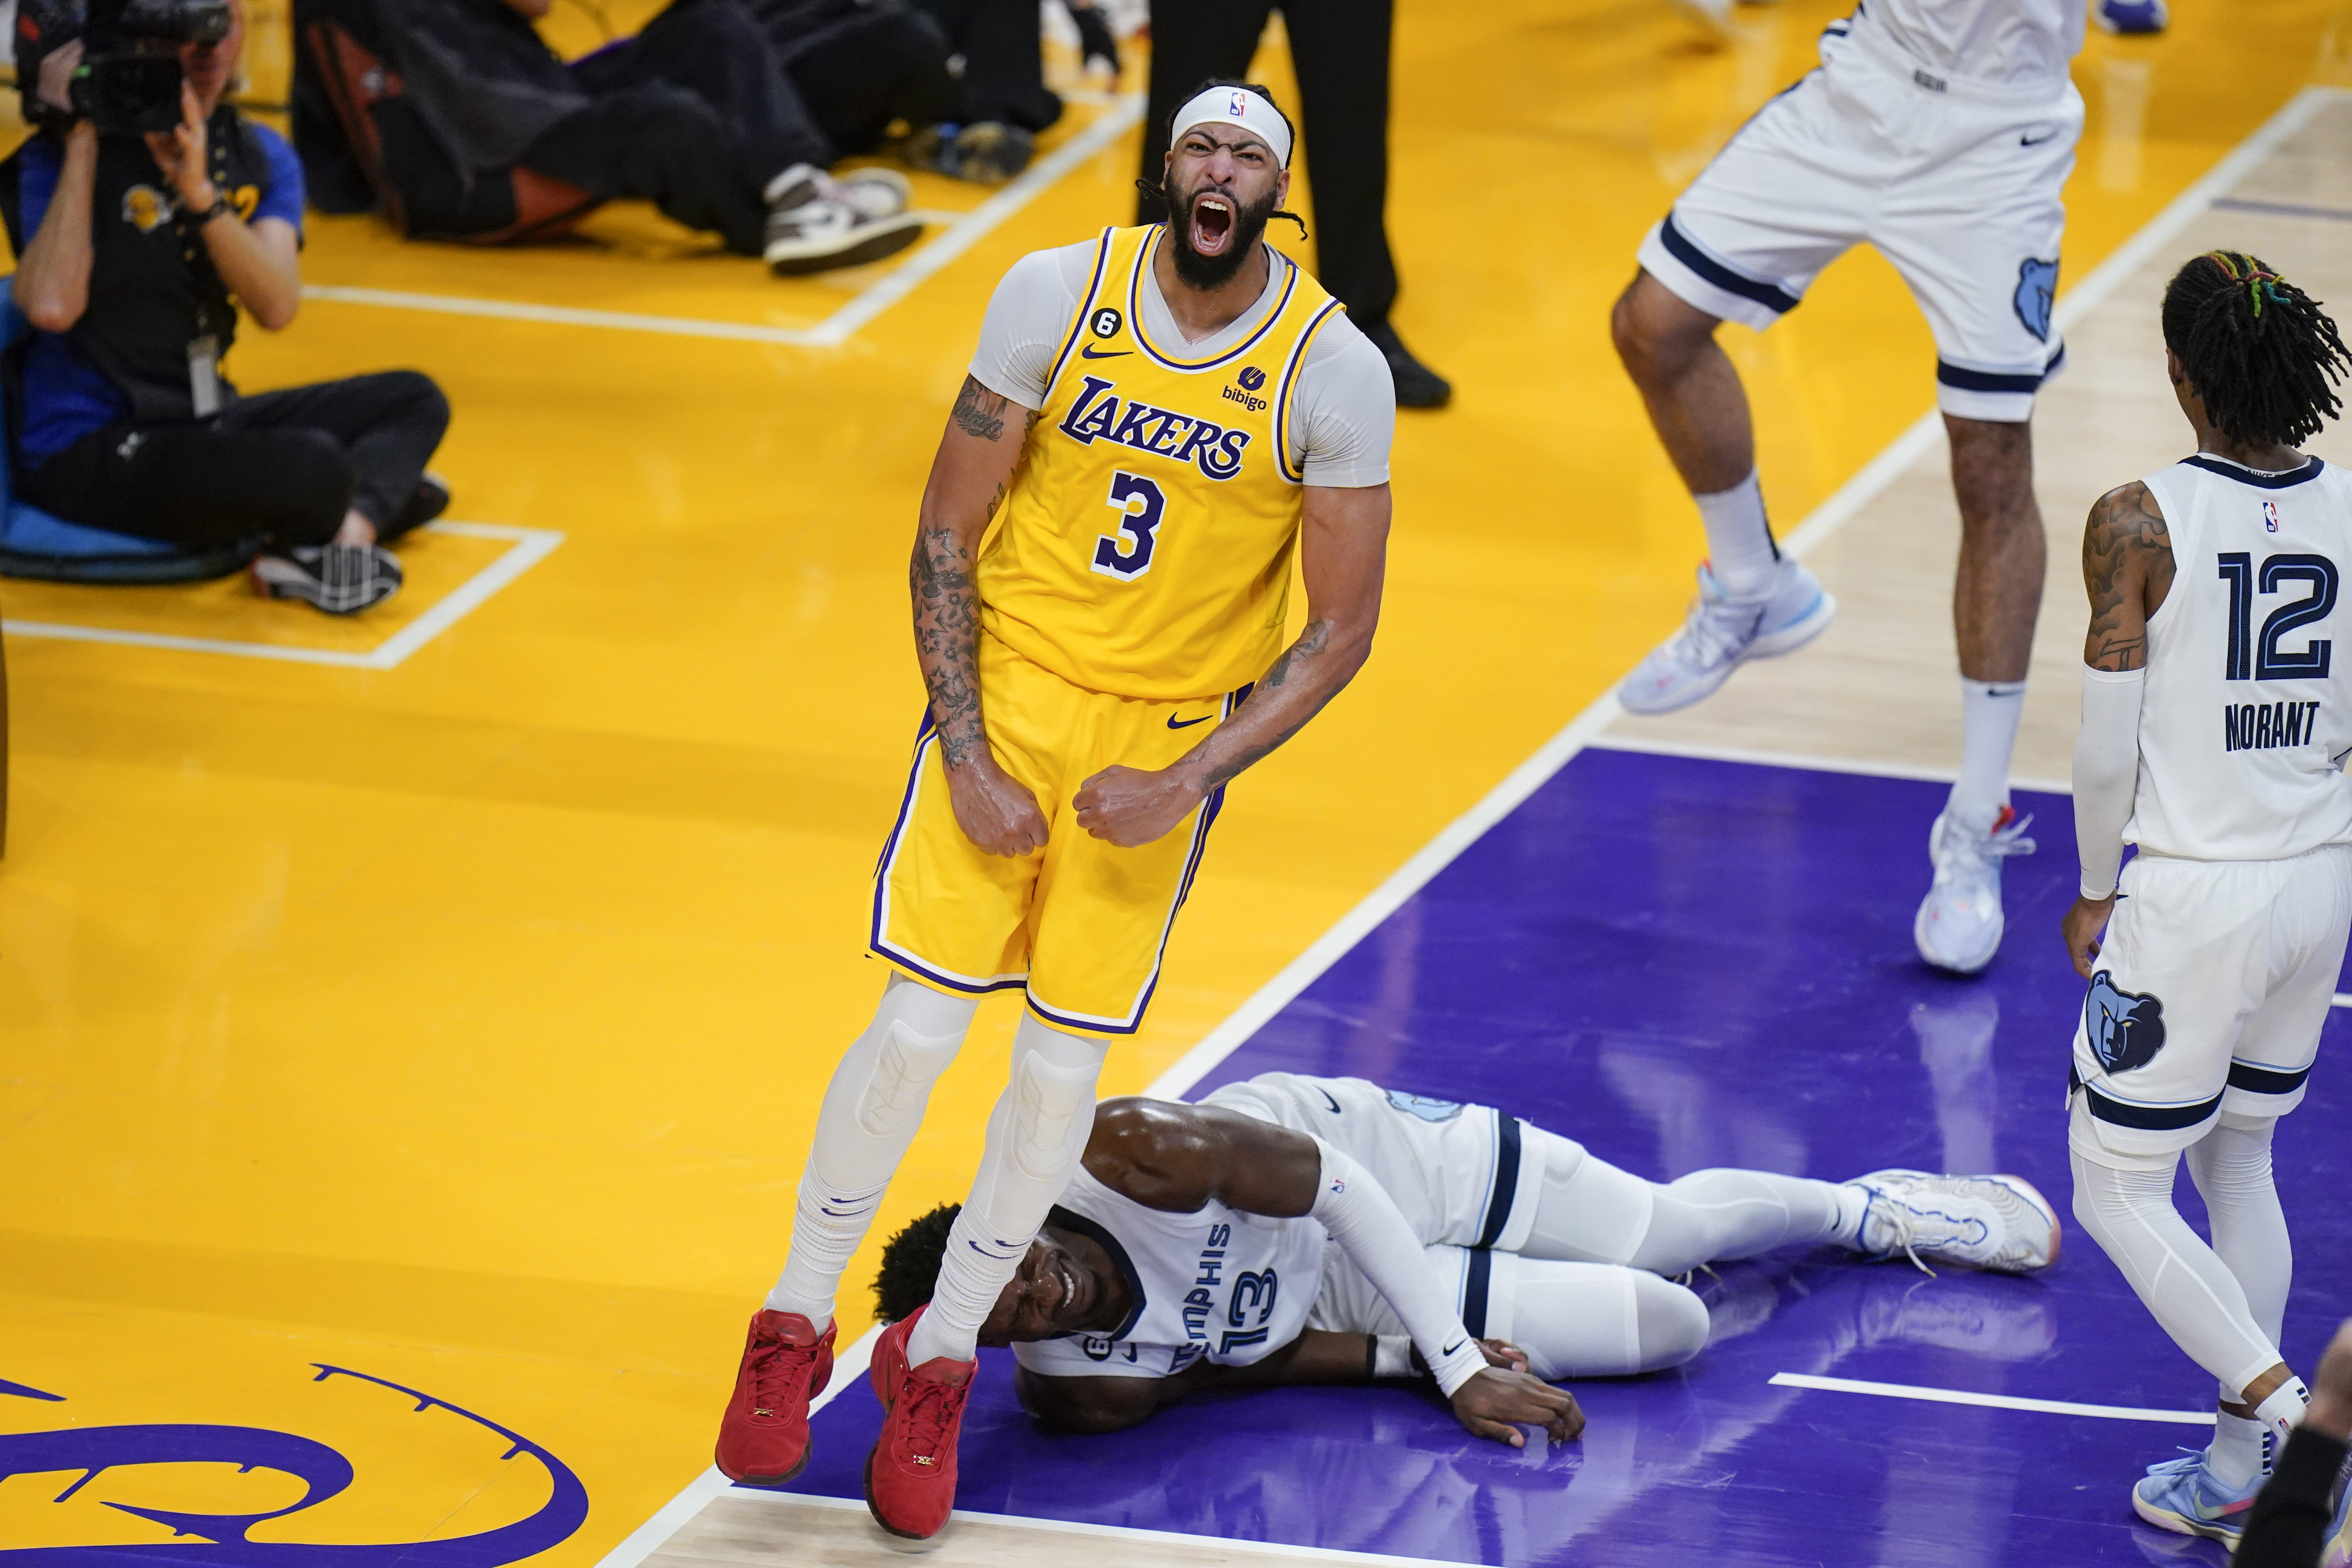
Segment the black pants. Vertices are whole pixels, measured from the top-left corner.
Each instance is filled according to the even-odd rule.
[[[1387,321],[1399,285],[1384,225],[1392,0],[1280,0],[1303,102],[1294,110],[1312,167],[1314,234],[1321,284],[1345,304],[1354,323],[1367,329]],[[1141,177],[1157,185],[1162,176],[1170,119],[1206,79],[1244,76],[1276,0],[1183,0],[1154,10],[1150,84],[1141,164]],[[1159,203],[1148,197],[1139,204],[1139,221],[1157,221],[1162,215]]]
[[[796,163],[828,164],[834,154],[763,29],[740,0],[677,0],[635,37],[584,58],[571,68],[574,78],[597,101],[555,124],[523,152],[521,166],[608,199],[647,199],[687,227],[717,232],[738,253],[756,255],[763,248],[766,209],[761,192],[772,176]]]
[[[927,10],[888,0],[749,0],[813,119],[839,155],[866,153],[878,145],[892,120],[901,119],[917,127],[958,119],[961,86],[949,69],[949,58],[957,52],[946,30]]]
[[[259,535],[278,548],[326,542],[354,508],[388,538],[447,426],[449,405],[436,384],[419,372],[395,371],[236,398],[210,419],[104,428],[83,437],[17,479],[22,499],[69,522],[194,547],[215,546]]]
[[[965,62],[954,106],[946,117],[962,123],[997,122],[1037,132],[1056,123],[1064,109],[1060,98],[1046,88],[1043,79],[1041,19],[1035,0],[915,0],[945,31]],[[1193,0],[1179,0],[1171,9],[1185,9]]]

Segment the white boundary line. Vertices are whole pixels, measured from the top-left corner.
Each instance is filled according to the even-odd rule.
[[[1624,713],[1612,690],[1598,699],[1419,851],[1146,1088],[1148,1097],[1176,1099],[1191,1089],[1405,901],[1589,745],[1664,752],[1664,747],[1599,742],[1600,733]],[[2061,300],[2053,317],[2062,329],[2072,325],[2199,215],[2220,191],[2233,184],[2330,100],[2352,96],[2352,89],[2306,88]],[[1845,524],[1940,438],[1940,416],[1931,409],[1824,501],[1780,544],[1789,552],[1801,555]],[[2210,1425],[2212,1417],[2176,1412],[2124,1412],[2122,1407],[2075,1405],[1780,1373],[1772,1383],[1959,1403]],[[598,1568],[637,1568],[685,1519],[728,1485],[714,1468],[698,1479],[599,1563]],[[870,1331],[835,1361],[837,1369],[856,1359],[862,1373],[876,1331]],[[1802,767],[1820,762],[1756,753],[1752,761]],[[1179,1541],[1213,1540],[1219,1548],[1248,1549],[1255,1544],[1219,1538],[1169,1536]],[[842,1388],[838,1369],[824,1395],[812,1404],[812,1415]],[[1012,1522],[1055,1527],[1055,1522],[1013,1518]],[[1109,1533],[1113,1527],[1059,1526]],[[1356,1559],[1414,1563],[1417,1559]],[[2337,1005],[2352,1006],[2349,994],[2337,997]],[[1837,764],[1833,771],[1873,771]],[[808,1494],[782,1494],[806,1502]]]
[[[508,550],[375,648],[362,652],[194,637],[95,626],[11,620],[0,621],[0,631],[21,637],[233,656],[268,660],[378,670],[393,669],[555,550],[566,537],[562,531],[488,523],[436,521],[423,531],[456,536],[513,541]]]
[[[944,230],[814,327],[793,328],[326,284],[304,286],[303,297],[328,302],[530,322],[806,347],[838,347],[954,260],[1077,166],[1102,151],[1139,121],[1145,107],[1141,94],[1118,99],[1084,130],[1041,158],[1020,175],[968,213],[959,214]]]
[[[1370,1568],[1428,1568],[1443,1561],[1447,1568],[1465,1568],[1449,1560],[1438,1560],[1176,1532],[1043,1518],[955,1510],[950,1517],[955,1521],[1007,1526],[1082,1537],[1166,1544],[1198,1552],[1206,1542],[1217,1552],[1295,1560],[1303,1559],[1367,1565]],[[835,1511],[867,1512],[864,1500],[745,1489],[737,1494],[773,1507],[810,1507]]]
[[[1957,777],[1957,768],[1797,753],[1785,753],[1748,748],[1650,739],[1633,735],[1612,735],[1594,739],[1589,745],[1596,749],[1935,783],[1951,784]],[[2071,795],[2071,783],[2012,775],[2008,782],[2013,788],[2040,793]]]
[[[1916,1385],[1862,1381],[1780,1372],[1769,1380],[1772,1384],[1803,1389],[1865,1394],[1917,1401],[2080,1416],[2210,1426],[2216,1423],[2215,1413],[2106,1405],[1984,1394]]]

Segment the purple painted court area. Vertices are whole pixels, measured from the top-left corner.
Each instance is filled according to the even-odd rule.
[[[2008,864],[2009,944],[1982,978],[1949,980],[1916,961],[1908,934],[1943,785],[1597,750],[1584,752],[1300,996],[1194,1092],[1269,1068],[1367,1077],[1402,1090],[1504,1106],[1654,1179],[1727,1163],[1837,1179],[1886,1165],[2018,1172],[2068,1207],[2063,1111],[2067,1047],[2082,993],[2054,935],[2075,877],[2068,800],[2021,795],[2042,852]],[[977,1510],[1491,1564],[1843,1568],[2224,1562],[2221,1549],[2137,1525],[2126,1492],[2145,1465],[2208,1436],[2197,1426],[1940,1405],[1771,1385],[1781,1372],[2124,1406],[2210,1410],[2214,1388],[2166,1339],[2072,1218],[2059,1263],[2034,1279],[1853,1265],[1825,1249],[1728,1267],[1709,1289],[1717,1337],[1690,1366],[1659,1377],[1574,1385],[1591,1422],[1580,1444],[1518,1452],[1469,1438],[1434,1397],[1404,1386],[1202,1396],[1115,1436],[1061,1438],[1034,1430],[1012,1400],[1009,1355],[990,1352],[961,1446],[961,1507]],[[2352,1143],[2343,1068],[2325,1059],[2305,1106],[2283,1124],[2277,1159],[2299,1261],[2285,1350],[2306,1373],[2335,1321],[2352,1310]],[[800,1489],[854,1498],[878,1414],[862,1381],[817,1417],[818,1455]]]

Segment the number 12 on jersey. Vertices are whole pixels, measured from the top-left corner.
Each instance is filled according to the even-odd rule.
[[[2338,595],[2338,570],[2323,555],[2296,553],[2271,555],[2261,563],[2258,589],[2262,595],[2279,593],[2287,583],[2309,584],[2307,595],[2274,609],[2264,620],[2258,639],[2252,631],[2252,614],[2258,577],[2249,552],[2220,553],[2217,565],[2230,595],[2229,638],[2225,659],[2226,680],[2323,679],[2330,675],[2332,640],[2315,637],[2302,651],[2284,651],[2278,645],[2284,635],[2325,619],[2335,608]]]
[[[1129,582],[1149,572],[1157,545],[1156,531],[1162,520],[1166,497],[1159,485],[1149,478],[1120,471],[1113,474],[1107,504],[1122,514],[1115,531],[1097,538],[1090,565],[1091,572]]]

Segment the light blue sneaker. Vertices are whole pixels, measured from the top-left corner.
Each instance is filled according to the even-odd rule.
[[[2231,1491],[2215,1480],[2207,1468],[2204,1451],[2189,1451],[2184,1458],[2153,1465],[2133,1489],[2133,1509],[2142,1520],[2165,1531],[2216,1540],[2234,1550],[2242,1536],[2246,1518],[2267,1476],[2257,1475],[2242,1490]]]
[[[1698,589],[1683,627],[1651,653],[1621,684],[1616,695],[1630,714],[1656,715],[1686,707],[1715,692],[1740,664],[1755,658],[1780,657],[1805,646],[1826,630],[1836,614],[1836,602],[1811,573],[1792,558],[1778,562],[1773,593],[1762,601],[1729,600],[1707,563],[1697,568]]]
[[[2348,1458],[2336,1479],[2334,1515],[2322,1553],[2320,1568],[2352,1568],[2352,1458]]]

